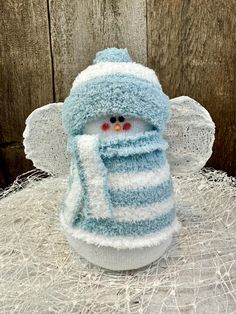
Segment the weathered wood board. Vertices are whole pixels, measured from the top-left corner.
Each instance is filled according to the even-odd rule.
[[[0,38],[1,43],[0,54],[0,91],[1,95],[0,112],[0,187],[7,186],[17,175],[30,169],[33,165],[25,159],[22,142],[22,135],[25,119],[32,110],[52,101],[63,101],[68,94],[72,82],[76,75],[91,63],[97,51],[107,47],[127,47],[134,61],[146,64],[156,71],[166,93],[171,97],[186,95],[194,98],[206,107],[216,123],[216,139],[213,155],[207,165],[227,171],[229,174],[236,175],[236,164],[234,160],[236,153],[236,85],[235,81],[236,69],[236,20],[236,0],[216,1],[193,0],[189,1],[177,0],[80,0],[62,1],[50,0],[6,0],[0,2],[0,25],[1,29]]]
[[[59,2],[54,0],[49,0],[53,60],[54,68],[55,93],[57,101],[63,101],[68,94],[72,83],[77,74],[91,64],[97,51],[101,50],[108,47],[128,48],[130,54],[135,61],[146,64],[147,59],[146,16],[146,0],[138,0],[134,1],[126,0],[92,0],[71,1],[63,0]]]
[[[1,164],[0,175],[0,186],[6,186],[18,175],[32,167],[30,162],[25,159],[22,142],[22,133],[24,129],[25,119],[35,108],[45,104],[53,100],[53,95],[52,72],[47,1],[45,0],[30,1],[16,0],[5,0],[0,2],[0,10],[1,14],[0,23],[1,34],[0,40],[1,44],[0,53],[0,92],[1,96],[0,105],[0,160]]]
[[[236,32],[236,1],[215,1],[193,0],[189,1],[175,0],[168,1],[160,0],[147,0],[148,65],[156,70],[166,93],[172,97],[187,95],[199,101],[210,113],[216,125],[216,138],[213,154],[207,165],[227,171],[229,174],[236,175],[236,164],[235,160],[236,152]]]

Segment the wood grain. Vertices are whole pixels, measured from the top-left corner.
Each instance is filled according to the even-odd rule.
[[[2,187],[8,184],[19,174],[31,168],[31,163],[25,159],[23,150],[22,139],[22,134],[24,127],[26,117],[37,107],[41,106],[53,100],[53,92],[52,69],[50,46],[47,0],[25,1],[21,0],[5,0],[0,2],[0,10],[1,14],[0,21],[1,34],[0,63],[0,91],[1,95],[0,112],[0,154],[1,166],[0,183]]]
[[[236,13],[236,2],[231,0],[220,1],[188,0],[173,0],[169,1],[159,0],[147,0],[147,22],[148,44],[148,65],[156,70],[166,93],[172,97],[183,95],[187,95],[199,101],[210,113],[216,125],[216,139],[213,156],[208,162],[208,166],[227,171],[230,175],[236,175],[236,165],[235,161],[236,151],[236,110],[235,106],[236,94],[236,25],[235,19]]]
[[[91,64],[95,56],[96,52],[102,49],[115,46],[120,48],[127,47],[134,60],[146,64],[147,58],[146,35],[146,0],[138,0],[134,1],[124,0],[73,0],[69,1],[65,0],[57,1],[53,0],[49,0],[50,6],[50,13],[53,57],[56,101],[63,101],[70,89],[72,82],[79,72]]]
[[[230,175],[236,175],[236,111],[235,107],[236,91],[236,35],[236,4],[235,0],[215,1],[193,0],[138,0],[134,1],[124,0],[34,0],[5,0],[0,2],[0,43],[0,91],[1,95],[0,114],[0,186],[6,186],[19,174],[28,170],[33,166],[25,159],[23,150],[22,137],[25,119],[32,110],[54,100],[62,102],[68,94],[72,82],[77,74],[91,63],[97,51],[107,47],[127,47],[134,61],[146,64],[155,69],[167,94],[171,97],[186,95],[194,98],[204,105],[211,114],[216,124],[216,141],[213,155],[208,165],[227,171]]]

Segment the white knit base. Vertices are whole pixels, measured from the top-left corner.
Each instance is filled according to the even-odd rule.
[[[106,269],[117,271],[126,270],[137,269],[145,266],[153,262],[163,255],[166,250],[170,245],[172,240],[172,235],[164,241],[157,245],[156,246],[140,248],[132,249],[116,249],[111,247],[99,246],[93,244],[89,244],[84,241],[75,238],[68,233],[65,234],[72,248],[81,256],[86,259],[93,264],[97,265]]]

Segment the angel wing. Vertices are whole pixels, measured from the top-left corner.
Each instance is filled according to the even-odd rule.
[[[201,169],[205,164],[211,155],[214,137],[215,126],[207,110],[194,100],[186,96],[181,96],[171,100],[171,118],[167,126],[165,137],[169,143],[168,158],[171,168],[172,175],[180,175],[195,172]],[[69,157],[67,151],[67,136],[63,129],[61,116],[63,103],[52,103],[37,109],[30,114],[26,121],[26,127],[23,134],[26,157],[32,160],[35,167],[56,176],[65,175],[69,174]]]
[[[171,106],[171,117],[166,129],[165,136],[169,144],[169,148],[167,152],[168,159],[170,166],[172,175],[180,175],[187,174],[199,171],[206,163],[212,153],[212,149],[215,137],[215,125],[208,111],[195,100],[187,96],[181,96],[170,100]]]
[[[26,127],[23,134],[24,140],[23,142],[25,149],[26,158],[31,159],[35,167],[55,176],[66,175],[69,173],[70,158],[67,152],[67,136],[63,130],[62,121],[62,109],[63,103],[51,103],[35,110],[30,114],[26,121]]]

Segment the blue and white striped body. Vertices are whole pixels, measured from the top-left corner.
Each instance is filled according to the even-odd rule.
[[[158,137],[156,132],[148,132],[144,136],[118,141],[100,143],[98,137],[86,135],[76,137],[71,141],[72,165],[71,182],[64,203],[64,210],[61,216],[64,227],[75,237],[90,243],[118,248],[134,248],[157,245],[171,236],[178,226],[176,218],[172,180],[170,176],[168,163],[165,154],[167,146],[166,142]]]
[[[156,246],[167,240],[169,241],[173,233],[178,228],[173,197],[173,188],[165,153],[168,146],[162,137],[169,115],[169,98],[164,93],[154,71],[132,61],[126,49],[109,48],[97,53],[94,63],[78,75],[74,82],[69,95],[65,101],[63,109],[63,124],[68,135],[71,158],[71,173],[70,184],[65,198],[64,209],[61,215],[63,226],[73,239],[77,239],[100,246],[108,246],[119,249],[126,249]],[[151,130],[144,132],[137,127],[137,134],[123,138],[118,138],[114,135],[114,139],[101,140],[96,132],[88,133],[88,124],[104,117],[113,115],[128,118],[138,119],[151,126]]]

